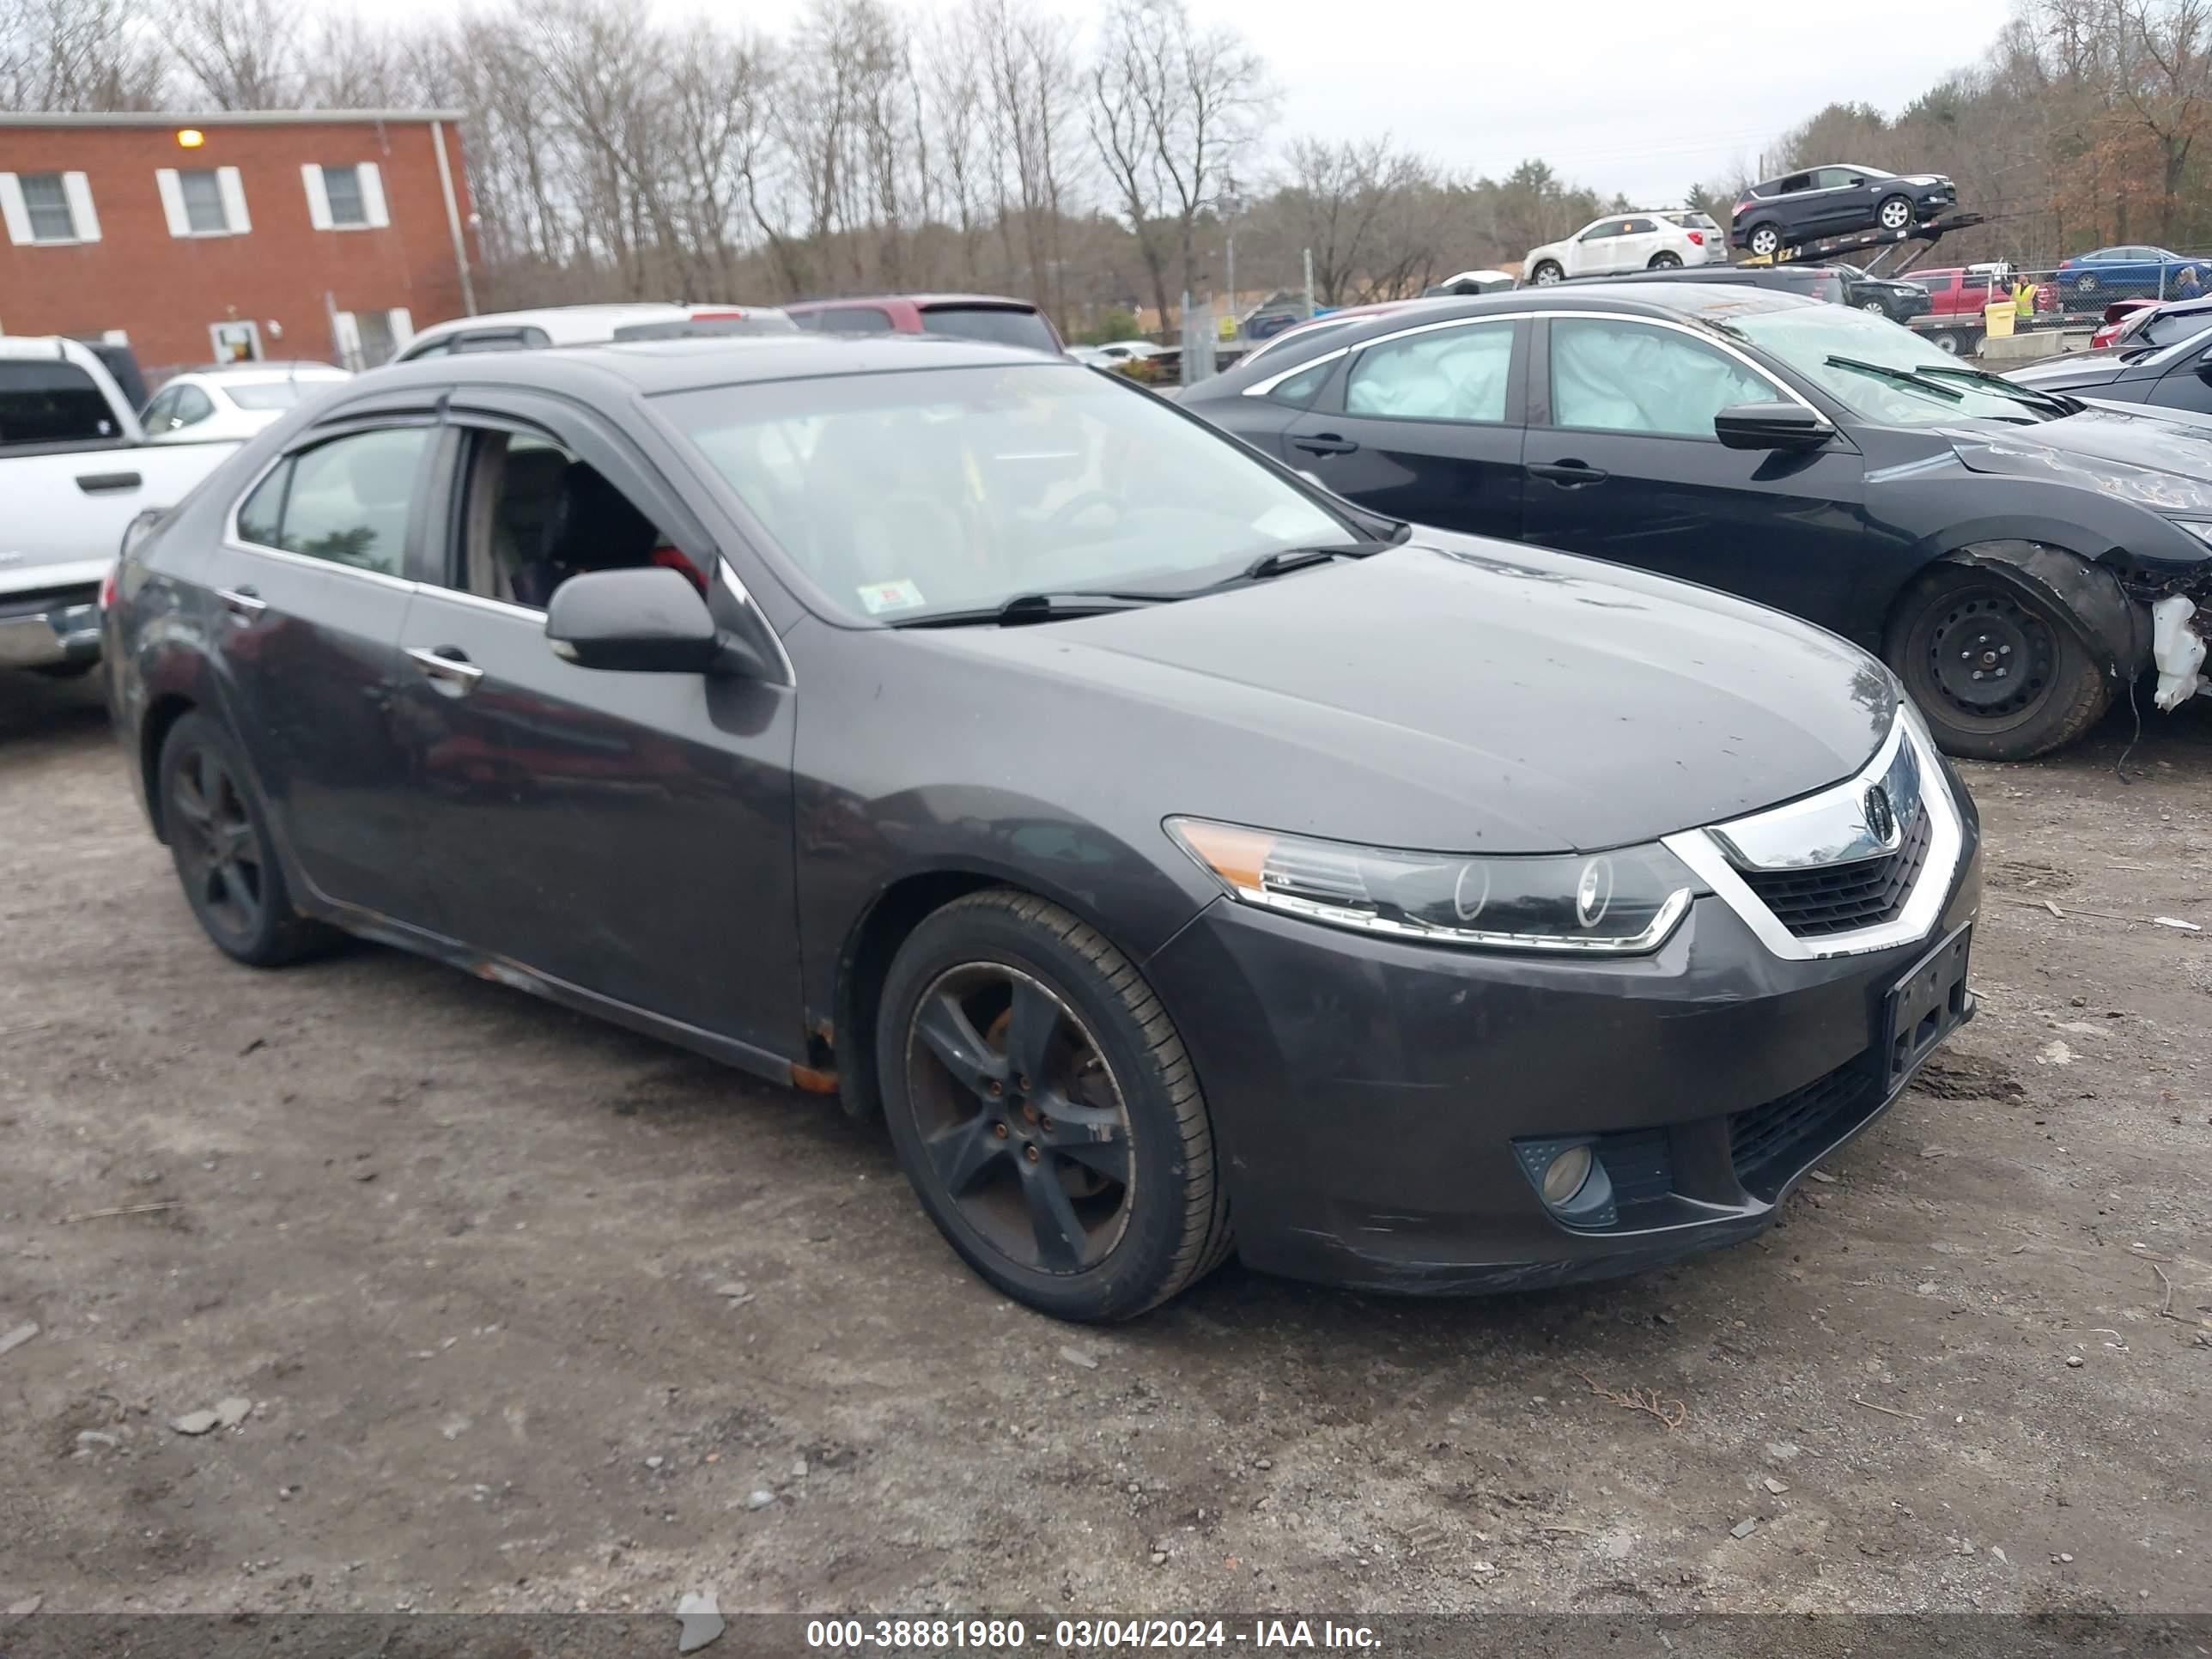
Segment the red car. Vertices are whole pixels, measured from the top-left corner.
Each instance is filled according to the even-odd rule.
[[[927,333],[1032,349],[1056,356],[1064,353],[1064,345],[1053,324],[1035,305],[1014,298],[942,293],[939,295],[884,295],[808,301],[787,305],[782,309],[802,330],[836,333]]]
[[[2160,302],[2153,299],[2134,298],[2111,301],[2104,309],[2102,324],[2091,337],[2091,349],[2102,349],[2118,344],[2123,337],[2138,326],[2144,314],[2155,309]]]

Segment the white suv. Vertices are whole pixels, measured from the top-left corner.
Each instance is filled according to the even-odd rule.
[[[1710,216],[1693,210],[1668,210],[1608,216],[1592,222],[1571,238],[1530,250],[1522,263],[1523,285],[1544,285],[1576,276],[1618,274],[1650,268],[1661,269],[1725,262],[1728,257],[1727,238]]]

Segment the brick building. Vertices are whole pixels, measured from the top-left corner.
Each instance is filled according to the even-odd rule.
[[[151,379],[185,366],[241,358],[322,360],[356,368],[383,362],[418,328],[473,310],[471,205],[452,111],[0,115],[0,332],[127,340]]]

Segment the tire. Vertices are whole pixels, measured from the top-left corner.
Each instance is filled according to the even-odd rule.
[[[1876,225],[1882,230],[1895,232],[1909,228],[1916,221],[1916,211],[1911,198],[1903,195],[1892,195],[1882,199],[1876,207]]]
[[[1671,251],[1663,250],[1653,255],[1647,268],[1656,270],[1677,269],[1683,265],[1680,255]]]
[[[1097,1322],[1127,1320],[1171,1297],[1218,1266],[1232,1247],[1229,1214],[1206,1108],[1192,1064],[1168,1015],[1135,968],[1111,943],[1061,907],[1003,887],[966,895],[925,918],[902,945],[885,978],[875,1038],[885,1113],[898,1158],[927,1214],[969,1267],[1006,1296],[1058,1319]]]
[[[1929,336],[1930,343],[1944,353],[1955,356],[1963,353],[1966,337],[1956,331],[1946,330],[1935,332]]]
[[[2074,285],[2077,294],[2087,295],[2095,293],[2100,288],[2099,280],[2094,272],[2085,271],[2076,278]]]
[[[2075,630],[2037,598],[1999,573],[1972,568],[1939,568],[1907,592],[1891,623],[1885,652],[1944,752],[1964,759],[2022,761],[2057,750],[2080,737],[2102,715],[2112,698],[2112,687]]]
[[[1529,276],[1530,284],[1540,286],[1555,284],[1564,280],[1565,275],[1563,269],[1556,261],[1547,259],[1540,262],[1534,269]]]
[[[1781,232],[1778,226],[1771,222],[1763,222],[1752,228],[1746,239],[1747,251],[1754,257],[1772,258],[1781,249]]]
[[[1861,302],[1858,308],[1864,312],[1879,315],[1886,316],[1889,315],[1887,307],[1880,300],[1872,300]]]
[[[157,773],[162,826],[186,900],[212,943],[234,959],[255,967],[280,967],[326,948],[338,937],[332,929],[300,915],[294,908],[260,800],[240,752],[218,723],[197,712],[179,718],[163,742]]]

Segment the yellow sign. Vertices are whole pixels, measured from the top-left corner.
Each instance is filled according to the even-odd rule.
[[[1237,320],[1233,315],[1225,315],[1218,319],[1218,337],[1224,341],[1234,340],[1237,332]]]

